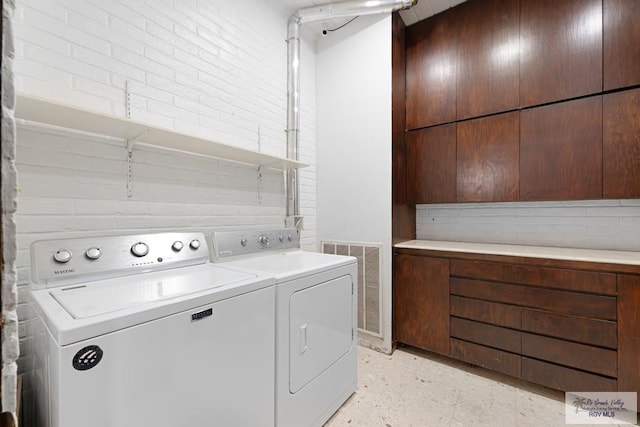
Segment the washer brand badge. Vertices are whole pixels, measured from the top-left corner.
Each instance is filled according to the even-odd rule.
[[[88,370],[96,366],[101,360],[103,356],[103,350],[98,346],[94,345],[90,345],[83,348],[76,353],[72,361],[72,365],[76,370],[83,371]]]
[[[212,316],[213,312],[212,308],[209,308],[209,309],[195,313],[191,314],[191,320],[194,321],[200,320],[206,317]]]
[[[75,269],[65,269],[61,270],[54,270],[54,274],[58,274],[57,275],[61,274],[65,274],[74,273],[75,271]]]

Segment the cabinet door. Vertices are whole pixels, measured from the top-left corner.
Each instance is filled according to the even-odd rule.
[[[453,17],[455,10],[453,9],[407,28],[406,51],[406,86],[407,94],[406,99],[407,129],[413,129],[453,121],[456,117],[456,58],[457,32]]]
[[[457,123],[457,201],[465,202],[518,201],[519,137],[519,112],[505,114]]]
[[[459,25],[457,85],[457,120],[481,116],[486,114],[516,109],[519,105],[519,1],[509,0],[485,0],[467,2],[460,6],[458,18]]]
[[[523,107],[600,92],[602,88],[602,0],[521,0],[520,43],[520,103]]]
[[[520,153],[520,200],[563,200],[602,199],[602,97],[598,96],[521,111]]]
[[[640,348],[640,309],[640,276],[624,275],[618,275],[618,390],[625,392],[638,392],[638,398],[640,399]]]
[[[406,255],[396,255],[394,259],[394,321],[395,340],[399,342],[445,355],[449,355],[450,328],[449,323],[449,261],[445,259]]]
[[[603,198],[640,198],[640,89],[626,91],[605,95],[603,101],[604,130],[603,137]]]
[[[604,66],[604,90],[607,90],[640,84],[640,0],[604,0],[603,5],[603,18],[604,26],[603,30]]]
[[[407,189],[409,201],[417,203],[438,203],[455,202],[456,198],[456,124],[450,124],[414,131],[408,132],[406,137],[407,151]]]

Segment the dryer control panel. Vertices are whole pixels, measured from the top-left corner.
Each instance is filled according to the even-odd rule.
[[[187,232],[185,233],[165,233],[117,236],[102,236],[52,240],[44,240],[33,242],[30,249],[31,255],[31,271],[33,287],[40,288],[64,285],[146,272],[200,264],[208,262],[210,256],[204,233]]]
[[[300,231],[293,228],[286,228],[282,229],[258,230],[248,230],[226,231],[214,232],[212,236],[214,254],[214,259],[218,260],[224,258],[260,253],[267,251],[283,250],[300,248]]]

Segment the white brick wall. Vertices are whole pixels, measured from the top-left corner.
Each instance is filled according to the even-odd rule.
[[[125,117],[125,82],[131,91],[131,118],[250,149],[285,157],[286,99],[286,24],[291,12],[280,3],[267,0],[109,0],[19,0],[15,12],[16,52],[16,88],[20,92]],[[225,227],[279,227],[284,224],[285,208],[283,172],[263,171],[259,180],[257,168],[204,157],[139,147],[134,150],[133,198],[126,197],[126,151],[123,141],[31,126],[19,125],[17,154],[19,181],[18,216],[18,262],[22,356],[19,361],[22,372],[29,369],[30,336],[23,322],[29,315],[24,304],[29,276],[29,245],[33,240],[69,236],[189,229],[208,231]],[[315,50],[313,40],[308,36],[302,45],[302,72],[301,161],[315,165]],[[316,246],[315,166],[301,171],[301,212],[304,216],[303,247],[314,250]]]
[[[602,200],[596,201],[546,202],[515,203],[418,205],[416,214],[417,218],[417,238],[422,239],[551,246],[583,248],[640,251],[640,200]]]

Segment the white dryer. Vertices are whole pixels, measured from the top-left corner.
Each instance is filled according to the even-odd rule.
[[[48,427],[154,427],[199,426],[274,427],[274,280],[266,276],[233,270],[209,262],[209,253],[203,233],[162,233],[158,234],[56,240],[35,242],[31,247],[32,269],[31,304],[36,313],[34,380],[38,411],[37,425]]]
[[[214,260],[229,268],[248,273],[270,275],[276,278],[276,305],[275,310],[276,328],[275,341],[276,353],[275,426],[280,427],[321,427],[357,388],[357,338],[356,333],[357,267],[355,258],[304,251],[300,250],[300,235],[296,229],[280,229],[267,231],[227,231],[213,233]]]

